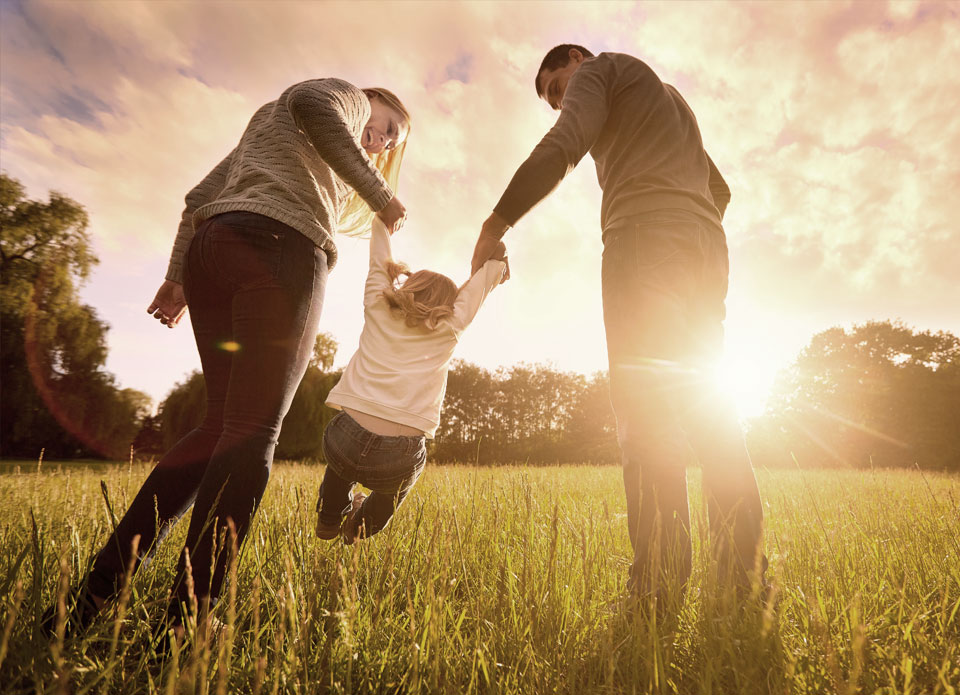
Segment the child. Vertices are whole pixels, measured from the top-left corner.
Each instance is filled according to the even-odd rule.
[[[325,429],[322,448],[328,465],[319,492],[317,536],[327,541],[341,535],[347,545],[381,531],[415,483],[426,463],[425,438],[432,438],[438,426],[449,365],[460,336],[473,319],[487,295],[502,281],[507,265],[504,245],[459,290],[449,277],[425,269],[414,273],[392,261],[389,232],[377,219],[372,228],[369,270],[364,293],[364,324],[358,348],[325,403],[340,411]],[[356,481],[373,490],[368,497],[360,493],[350,496]]]

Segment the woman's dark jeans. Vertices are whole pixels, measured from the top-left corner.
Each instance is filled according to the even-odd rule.
[[[683,211],[666,210],[652,213],[605,232],[602,268],[602,292],[610,371],[611,396],[622,454],[630,539],[635,550],[629,585],[641,595],[656,594],[664,579],[673,588],[682,588],[691,572],[691,546],[685,469],[691,447],[701,465],[711,533],[722,575],[732,574],[737,584],[744,585],[756,562],[766,564],[760,550],[762,523],[761,500],[735,409],[718,387],[712,371],[722,349],[728,273],[727,247],[723,230]]]
[[[265,489],[281,424],[307,366],[314,346],[327,276],[327,255],[305,236],[276,220],[250,213],[230,211],[201,223],[191,244],[185,264],[184,287],[207,390],[206,414],[200,426],[181,439],[156,465],[98,557],[88,579],[88,590],[105,598],[119,590],[128,564],[147,560],[170,527],[195,503],[184,550],[189,552],[194,592],[200,602],[207,598],[215,602],[221,590],[228,558],[223,541],[232,522],[238,546],[243,540]],[[181,553],[170,611],[175,612],[189,600],[185,553]],[[135,558],[131,549],[135,537],[140,537]]]
[[[327,465],[319,493],[318,510],[320,521],[328,525],[339,525],[350,507],[352,487],[358,482],[372,490],[371,494],[363,501],[359,519],[364,537],[372,536],[383,529],[414,485],[422,471],[426,460],[425,436],[381,436],[366,430],[345,412],[339,412],[327,426],[323,440],[323,450]]]

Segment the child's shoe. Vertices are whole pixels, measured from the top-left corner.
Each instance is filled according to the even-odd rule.
[[[326,523],[319,518],[318,519],[316,529],[316,536],[322,540],[332,540],[338,537],[341,532],[341,523],[330,524]]]
[[[341,527],[341,533],[345,545],[351,545],[360,538],[363,530],[360,515],[362,505],[367,495],[361,492],[356,492],[353,497],[351,506]]]

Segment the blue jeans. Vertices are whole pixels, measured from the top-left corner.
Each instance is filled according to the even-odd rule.
[[[702,467],[711,533],[722,573],[730,572],[738,583],[745,583],[759,556],[762,521],[761,500],[735,409],[716,385],[711,370],[722,348],[728,273],[727,247],[723,230],[684,211],[662,210],[605,231],[602,267],[602,293],[610,372],[611,397],[622,453],[629,533],[634,552],[629,585],[640,594],[654,592],[661,575],[682,588],[691,572],[691,549],[685,469],[691,447]]]
[[[339,412],[328,424],[323,436],[323,450],[327,465],[319,493],[318,510],[320,521],[329,525],[339,525],[350,507],[352,487],[358,482],[372,490],[371,494],[364,500],[360,513],[364,537],[372,536],[384,528],[416,482],[424,467],[426,459],[425,436],[382,436],[366,430],[345,412]]]
[[[202,423],[171,448],[153,469],[96,561],[88,579],[88,590],[105,598],[116,593],[129,564],[148,560],[157,544],[176,521],[194,504],[184,551],[189,551],[194,591],[198,599],[216,601],[222,587],[228,554],[223,547],[223,537],[232,522],[238,545],[242,543],[267,483],[281,424],[306,369],[315,341],[327,277],[326,253],[297,231],[270,218],[243,211],[218,215],[199,225],[185,262],[184,289],[207,388],[206,412]],[[175,613],[187,599],[186,554],[181,552],[171,610]],[[140,535],[136,557],[131,551],[132,540]]]

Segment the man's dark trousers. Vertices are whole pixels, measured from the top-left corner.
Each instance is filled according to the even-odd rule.
[[[674,589],[683,588],[691,572],[691,544],[685,467],[692,449],[701,466],[714,552],[722,579],[729,576],[741,587],[749,586],[749,571],[766,564],[761,552],[762,510],[759,493],[736,412],[717,387],[713,367],[722,350],[729,259],[722,227],[681,209],[649,212],[605,229],[602,268],[602,292],[610,372],[611,396],[622,454],[629,532],[634,554],[629,584],[640,596],[658,595],[665,580]]]

